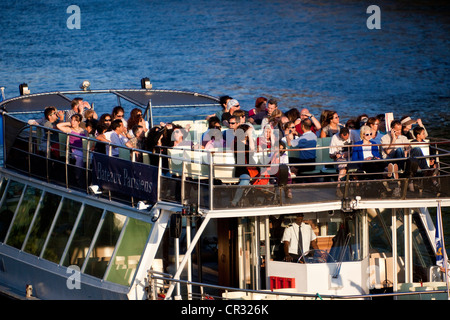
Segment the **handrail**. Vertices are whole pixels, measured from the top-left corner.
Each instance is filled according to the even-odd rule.
[[[271,290],[266,290],[244,289],[197,282],[172,278],[170,275],[164,276],[153,275],[156,274],[167,275],[153,270],[148,270],[149,287],[147,287],[147,292],[151,292],[153,296],[148,297],[157,300],[157,296],[154,294],[157,288],[162,288],[157,285],[158,280],[170,283],[177,283],[189,286],[196,286],[200,288],[210,288],[225,292],[231,291],[240,292],[250,295],[256,294],[291,297],[308,298],[312,299],[323,298],[333,300],[341,299],[345,300],[356,299],[370,299],[386,297],[414,296],[418,296],[430,294],[447,293],[447,290],[436,290],[412,292],[400,292],[371,294],[349,295],[336,295],[316,293],[286,292]],[[221,297],[216,297],[225,300],[231,300],[223,296]],[[202,299],[206,296],[210,297],[212,296],[203,294]],[[166,297],[164,298],[169,300],[172,296]]]
[[[272,184],[259,186],[215,185],[215,179],[222,179],[221,173],[216,173],[215,169],[246,167],[254,165],[263,168],[268,168],[279,164],[263,163],[248,164],[234,163],[234,157],[232,163],[218,162],[213,161],[214,157],[220,157],[231,152],[246,152],[243,150],[233,151],[221,148],[208,150],[191,148],[184,149],[175,147],[157,146],[162,152],[152,152],[136,148],[130,148],[115,144],[101,141],[109,150],[113,147],[125,149],[132,154],[137,152],[160,159],[155,165],[158,169],[158,200],[168,200],[162,192],[167,190],[159,186],[170,181],[181,184],[182,194],[180,198],[169,200],[184,204],[185,198],[184,193],[188,185],[192,185],[192,178],[199,186],[208,185],[207,191],[201,191],[208,199],[201,205],[211,210],[218,208],[215,203],[217,198],[213,195],[221,190],[241,188],[249,188],[272,189],[276,187]],[[20,169],[30,175],[33,170],[32,157],[46,161],[46,171],[39,173],[38,178],[42,175],[42,179],[49,181],[49,162],[64,164],[65,176],[64,183],[66,187],[70,189],[68,172],[70,168],[76,168],[69,161],[70,152],[69,147],[69,136],[80,138],[80,136],[70,133],[64,133],[57,129],[48,128],[38,125],[32,125],[5,114],[4,116],[23,122],[22,130],[28,130],[26,140],[27,146],[26,151],[17,149],[12,150],[19,153],[27,159],[28,163],[26,167]],[[343,189],[343,198],[350,196],[348,186],[354,183],[354,178],[358,179],[364,175],[357,172],[348,173],[346,181],[337,181],[338,173],[321,173],[306,176],[301,175],[296,178],[323,179],[331,179],[331,182],[318,182],[333,189],[340,184],[345,185]],[[92,144],[100,142],[96,139],[91,137],[81,137],[86,143],[83,169],[86,184],[81,188],[89,194],[89,181],[93,171],[89,160],[94,153],[91,149]],[[438,158],[441,172],[437,178],[444,179],[449,179],[450,167],[450,161],[446,161],[450,155],[450,151],[439,147],[438,154],[415,157],[420,159]],[[63,147],[65,146],[65,160],[53,158],[50,151],[51,147],[49,136],[63,134],[66,138]],[[348,161],[339,162],[289,163],[290,168],[306,166],[330,166],[335,168],[339,164],[353,164],[363,163],[367,161]],[[163,161],[169,161],[178,160],[182,169],[179,176],[170,176],[163,174],[172,168],[163,165]],[[401,184],[400,200],[406,198],[408,183],[413,181],[409,178],[402,178],[398,180]],[[387,159],[369,160],[373,163],[386,162],[398,162],[407,160],[409,158],[399,158],[395,159]],[[41,154],[36,151],[42,138],[46,140],[45,150]],[[190,171],[186,166],[190,164],[200,165],[205,170]],[[427,142],[429,144],[447,145],[450,141],[441,139],[439,141]],[[294,181],[289,187],[294,188],[300,188],[304,186],[303,182]],[[252,153],[267,156],[272,150],[269,149]],[[168,150],[176,150],[180,151],[179,155],[174,154],[170,155]],[[306,150],[314,148],[302,148],[300,149],[288,149],[284,151]],[[371,173],[381,178],[382,171]],[[14,163],[4,163],[4,165],[14,168]],[[331,146],[321,146],[314,149],[327,149]],[[19,132],[16,139],[26,138]],[[390,182],[383,179],[375,179],[376,182]],[[340,200],[342,197],[333,197],[332,201]],[[131,206],[138,202],[131,198]],[[136,163],[135,159],[131,156],[130,163]],[[39,136],[37,132],[42,132],[46,135]],[[286,205],[286,202],[279,202],[279,205]],[[364,184],[371,180],[359,181]],[[239,177],[234,177],[235,181],[239,181]],[[196,197],[200,200],[200,191]],[[420,142],[420,146],[426,144],[425,142]],[[6,160],[9,154],[4,154]],[[250,179],[254,181],[259,177]],[[107,195],[111,199],[111,194]]]

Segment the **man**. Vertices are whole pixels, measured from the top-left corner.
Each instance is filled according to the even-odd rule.
[[[307,108],[303,108],[300,113],[300,120],[303,120],[308,118],[312,121],[313,125],[311,128],[311,131],[316,134],[321,128],[321,125],[317,118],[313,115],[311,114]],[[301,126],[301,122],[296,125],[296,129],[300,136],[303,132]]]
[[[284,244],[284,255],[285,253],[284,261],[291,262],[297,262],[301,255],[306,252],[310,250],[310,246],[314,249],[319,249],[317,243],[317,237],[309,224],[303,223],[304,213],[298,213],[295,222],[289,227],[285,229],[281,240]]]
[[[224,147],[229,150],[233,148],[234,141],[236,129],[237,129],[240,123],[239,122],[239,117],[235,116],[232,116],[229,120],[229,129],[225,130],[223,133]]]
[[[408,144],[409,140],[405,136],[401,134],[402,132],[402,126],[401,122],[397,120],[393,120],[391,124],[391,131],[383,136],[381,139],[381,143],[383,144],[382,149],[382,156],[384,159],[389,158],[402,158],[406,156],[408,148],[408,146],[403,144]]]
[[[232,99],[227,102],[226,110],[227,111],[222,114],[222,119],[221,117],[222,123],[223,125],[228,127],[228,124],[229,120],[234,113],[235,111],[240,109],[240,105],[238,101],[236,99]]]
[[[308,117],[301,122],[303,132],[305,132],[301,136],[292,140],[287,136],[286,138],[287,146],[291,147],[295,149],[308,149],[306,150],[299,150],[299,158],[291,157],[289,159],[289,163],[314,163],[316,159],[316,150],[315,150],[317,143],[317,135],[311,131],[312,122]],[[299,166],[295,168],[297,172],[301,172],[314,170],[314,166]]]
[[[341,128],[339,133],[335,134],[332,138],[330,143],[329,154],[331,159],[338,162],[349,161],[349,150],[345,145],[351,145],[350,134],[349,129],[345,127]],[[338,175],[339,180],[345,176],[347,168],[347,164],[338,164],[339,176]]]
[[[283,114],[278,108],[278,101],[274,99],[270,99],[267,104],[267,113],[266,117],[262,120],[261,124],[261,128],[264,128],[269,122],[270,118],[275,117],[275,116],[280,118],[284,115]]]
[[[58,111],[55,107],[51,106],[45,108],[44,113],[44,118],[35,123],[50,129],[57,129],[56,126],[57,123],[64,120],[64,111]],[[58,132],[50,131],[50,141],[51,153],[52,157],[57,158],[59,155],[59,137],[57,133]],[[46,152],[47,144],[47,132],[44,132],[43,138],[41,142],[40,149],[41,151]]]
[[[128,140],[125,136],[126,132],[126,128],[125,128],[123,123],[121,119],[117,119],[113,121],[112,120],[111,127],[112,132],[110,137],[111,139],[111,143],[117,145],[121,146],[125,146],[128,141]],[[118,147],[112,147],[111,154],[111,155],[116,157],[119,156],[119,152]]]
[[[71,116],[76,113],[78,113],[82,115],[82,122],[86,121],[85,112],[87,110],[91,110],[92,108],[87,101],[83,101],[83,98],[74,98],[71,102],[71,109],[65,112],[65,118],[67,122],[70,121]],[[99,117],[97,115],[94,110],[93,118],[96,119]]]

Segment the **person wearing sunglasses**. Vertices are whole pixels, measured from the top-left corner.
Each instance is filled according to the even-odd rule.
[[[381,159],[379,149],[375,142],[372,138],[373,134],[372,130],[368,125],[362,126],[360,131],[361,141],[355,142],[352,152],[352,161],[366,161],[364,162],[355,164],[356,167],[363,171],[367,173],[379,173],[385,171],[386,164],[383,162],[372,162],[369,160],[377,160]],[[397,164],[389,163],[388,168],[389,173],[388,176],[392,176],[393,173],[395,178],[398,178],[398,168]]]

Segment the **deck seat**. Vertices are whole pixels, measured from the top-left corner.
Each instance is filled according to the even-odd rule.
[[[325,174],[336,174],[337,172],[335,165],[335,161],[330,157],[329,152],[329,148],[318,149],[317,151],[322,153],[322,157],[321,162],[326,163],[332,163],[334,164],[331,168],[330,165],[323,165],[321,169],[321,172]],[[318,138],[318,148],[320,143],[321,148],[322,147],[329,147],[331,142],[331,137],[327,137],[323,138]]]

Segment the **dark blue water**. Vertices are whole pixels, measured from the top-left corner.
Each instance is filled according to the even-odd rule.
[[[434,3],[411,1],[388,2],[348,1],[270,1],[258,0],[242,1],[204,0],[182,1],[109,1],[103,0],[85,1],[7,1],[0,3],[0,86],[6,86],[6,97],[17,96],[19,83],[26,82],[34,93],[48,90],[77,89],[82,80],[89,79],[94,89],[139,87],[141,77],[149,77],[156,89],[183,89],[217,95],[228,94],[238,99],[244,108],[249,109],[253,106],[255,98],[261,95],[278,98],[282,109],[307,106],[318,115],[323,108],[336,109],[344,120],[364,112],[370,115],[392,111],[398,118],[405,114],[422,118],[428,127],[450,129],[450,92],[448,79],[450,72],[450,6],[443,1]],[[367,7],[376,3],[381,9],[381,30],[369,30],[366,25]],[[78,5],[81,11],[81,29],[68,29],[66,8],[72,4]],[[438,124],[436,120],[444,118],[448,121]],[[110,111],[111,105],[98,106]]]
[[[26,81],[33,93],[48,91],[77,89],[84,79],[90,80],[92,89],[123,88],[139,88],[141,77],[149,77],[155,89],[176,89],[202,92],[218,96],[228,94],[238,99],[244,109],[251,109],[257,96],[278,97],[282,110],[306,106],[317,115],[325,108],[338,110],[342,122],[361,113],[373,115],[392,111],[397,118],[406,115],[421,117],[431,135],[450,136],[450,4],[446,1],[364,1],[252,0],[240,1],[226,0],[109,1],[105,0],[47,1],[7,1],[0,2],[0,86],[4,86],[8,98],[19,94],[18,85]],[[381,29],[369,30],[366,25],[368,5],[377,4],[381,11]],[[80,7],[81,29],[67,29],[67,19],[71,16],[65,11],[72,3]],[[115,102],[96,102],[97,113],[110,112]]]

